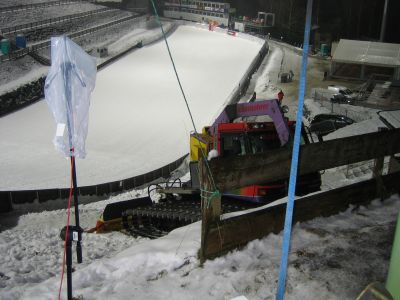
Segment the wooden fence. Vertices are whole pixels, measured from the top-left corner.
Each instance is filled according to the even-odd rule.
[[[376,158],[378,168],[374,172],[375,178],[362,182],[295,200],[294,222],[304,221],[320,216],[329,216],[344,210],[351,204],[358,205],[364,204],[380,196],[384,192],[386,196],[393,193],[399,192],[400,172],[382,176],[383,156],[390,156],[400,152],[400,129],[395,129],[349,137],[301,146],[299,161],[299,174],[304,174]],[[286,204],[281,204],[240,216],[224,220],[220,220],[220,199],[216,198],[211,206],[203,202],[202,239],[200,257],[201,261],[218,256],[238,247],[242,246],[253,239],[260,238],[272,232],[276,233],[282,230],[284,221]],[[210,167],[216,185],[220,192],[254,184],[260,184],[289,177],[291,158],[291,149],[288,148],[261,154],[230,158],[211,160]],[[203,170],[202,183],[203,189],[207,189],[208,183]],[[203,162],[200,171],[205,168]]]
[[[314,172],[352,163],[390,155],[400,152],[400,129],[371,133],[304,145],[300,146],[299,167],[299,174],[305,174]],[[274,181],[289,177],[292,150],[290,146],[269,152],[251,155],[217,159],[210,162],[210,167],[213,174],[215,174],[215,182],[221,192],[240,187],[256,184],[261,184],[270,181]]]
[[[245,245],[252,240],[261,238],[271,233],[278,233],[283,230],[285,216],[286,204],[285,203],[224,220],[211,224],[207,236],[207,242],[203,251],[204,259],[214,258],[234,249]],[[346,210],[351,205],[359,206],[367,204],[372,200],[377,198],[377,181],[376,178],[310,196],[301,198],[296,200],[293,218],[293,223],[301,222],[313,219],[317,217],[325,217],[333,215]],[[399,192],[400,172],[383,176],[382,179],[388,195]]]

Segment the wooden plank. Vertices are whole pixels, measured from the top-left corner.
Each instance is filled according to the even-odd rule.
[[[301,146],[300,150],[299,165],[299,174],[304,174],[348,164],[394,154],[400,152],[400,129],[395,129],[382,132],[378,132],[315,143]],[[245,186],[283,179],[289,177],[292,150],[289,146],[269,152],[251,155],[214,159],[210,161],[210,167],[214,177],[218,189],[222,192]]]
[[[386,193],[385,188],[382,181],[382,177],[384,162],[384,157],[379,157],[374,160],[374,163],[373,176],[376,180],[376,196],[383,200],[384,199],[387,197]]]
[[[205,259],[214,258],[236,248],[240,247],[255,239],[259,239],[271,233],[278,233],[283,229],[286,204],[282,204],[243,215],[216,222],[210,225],[204,246],[203,253]],[[296,200],[293,218],[294,223],[310,220],[319,216],[327,217],[338,213],[347,209],[350,204],[359,206],[366,204],[376,198],[376,179],[372,179],[333,190],[302,198]],[[388,194],[399,192],[400,172],[382,176],[382,180]]]
[[[199,194],[199,189],[188,188],[184,187],[181,188],[177,187],[170,187],[166,188],[161,188],[157,191],[160,193],[169,194],[190,195]]]

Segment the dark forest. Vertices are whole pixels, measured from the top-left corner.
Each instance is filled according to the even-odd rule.
[[[367,40],[379,40],[384,6],[384,0],[314,0],[313,11],[313,28],[318,28],[322,40],[337,40],[341,38]],[[276,33],[295,41],[301,41],[304,27],[304,23],[306,4],[307,0],[252,0],[248,1],[236,0],[227,1],[237,10],[237,16],[243,16],[255,17],[258,11],[275,13],[276,19]],[[400,43],[400,0],[389,0],[386,29],[384,42]]]

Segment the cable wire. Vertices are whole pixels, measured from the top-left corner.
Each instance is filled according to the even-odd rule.
[[[71,203],[73,192],[73,188],[72,169],[72,160],[71,162],[71,166],[70,185],[70,190],[68,202],[67,215],[67,219],[66,232],[64,244],[63,258],[62,267],[62,272],[61,277],[58,294],[58,300],[62,299],[61,298],[61,293],[63,282],[64,275],[65,271],[65,266],[66,252],[68,236],[70,221],[70,213]]]
[[[154,11],[156,15],[157,20],[160,26],[164,39],[168,52],[174,71],[180,88],[183,97],[189,114],[191,119],[192,124],[195,131],[196,133],[197,131],[193,116],[190,109],[187,99],[180,80],[175,64],[166,36],[160,19],[156,8],[153,0],[151,0]]]
[[[151,0],[151,1],[155,15],[161,29],[163,36],[168,52],[174,71],[181,91],[184,100],[194,129],[196,135],[198,136],[198,131],[197,131],[193,116],[191,111],[182,85],[178,74],[172,54],[165,33],[159,16],[155,5],[154,0]],[[207,159],[198,139],[201,153],[206,165],[207,171],[209,175],[211,182],[213,186],[214,190],[217,190],[213,176],[211,170],[207,161]]]

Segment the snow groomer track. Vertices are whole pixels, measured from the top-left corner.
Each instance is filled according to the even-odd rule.
[[[89,131],[86,143],[87,157],[83,160],[77,160],[78,181],[81,195],[94,194],[100,195],[133,188],[162,176],[166,177],[183,159],[188,152],[189,134],[193,129],[174,75],[164,41],[160,41],[130,53],[98,72],[96,86],[92,95],[89,119]],[[222,32],[212,32],[198,26],[181,25],[167,38],[187,97],[192,110],[197,128],[210,123],[227,103],[236,98],[245,87],[251,75],[267,51],[267,47],[263,40],[247,36],[234,37]],[[69,161],[56,152],[52,143],[56,127],[45,102],[41,101],[0,119],[0,137],[2,148],[0,159],[0,204],[28,202],[35,200],[43,201],[64,196],[69,186]]]

